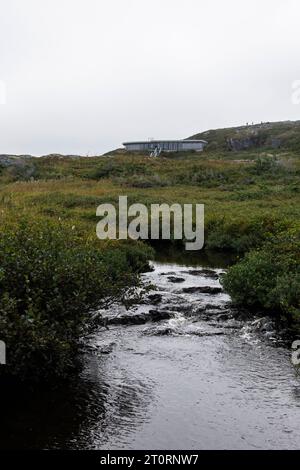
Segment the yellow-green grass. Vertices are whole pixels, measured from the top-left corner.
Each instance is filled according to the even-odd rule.
[[[144,156],[125,156],[71,159],[65,158],[42,159],[34,162],[37,167],[38,178],[30,181],[19,181],[6,182],[7,174],[3,173],[0,182],[0,210],[13,213],[25,210],[42,216],[67,218],[90,226],[94,226],[96,206],[105,202],[118,202],[118,195],[128,195],[129,203],[138,202],[147,204],[156,203],[204,203],[207,220],[225,218],[229,221],[237,220],[246,221],[252,218],[264,218],[268,215],[278,219],[287,217],[292,225],[300,219],[299,160],[294,157],[285,159],[282,164],[282,172],[255,175],[252,162],[241,163],[237,154],[237,161],[208,160],[192,154],[179,159],[166,158],[158,159],[150,159]]]
[[[169,155],[150,160],[149,156],[120,154],[94,158],[43,158],[30,161],[32,176],[21,172],[14,173],[11,168],[3,169],[0,178],[0,219],[17,219],[24,214],[34,220],[66,221],[78,234],[95,240],[99,247],[116,247],[122,245],[124,250],[130,250],[135,242],[99,241],[96,237],[96,208],[103,203],[114,203],[117,207],[119,195],[127,195],[129,204],[137,202],[149,206],[153,203],[182,203],[193,204],[200,203],[205,205],[205,249],[229,251],[243,255],[259,248],[265,250],[263,255],[252,255],[233,272],[235,277],[228,277],[227,286],[233,298],[242,299],[246,305],[252,291],[253,302],[266,308],[282,309],[288,315],[299,318],[298,295],[299,236],[300,222],[300,160],[298,154],[290,152],[273,154],[246,152],[239,154],[210,153]],[[242,292],[245,285],[242,277],[251,277],[251,273],[267,267],[266,273],[273,272],[273,262],[276,257],[277,281],[273,286],[260,284],[255,292],[254,282],[249,284],[249,291]],[[266,260],[263,267],[257,262],[261,259]],[[264,295],[259,297],[258,293],[264,290]],[[139,245],[138,250],[144,249]]]
[[[17,217],[24,212],[29,213],[33,218],[38,217],[67,220],[79,230],[88,231],[91,237],[96,237],[96,209],[99,204],[106,203],[118,204],[118,196],[127,195],[129,204],[136,202],[143,203],[149,206],[153,203],[205,203],[205,216],[206,236],[209,248],[228,249],[242,252],[253,246],[258,245],[268,234],[294,227],[299,227],[300,213],[300,194],[295,188],[296,175],[286,185],[280,178],[263,181],[255,181],[251,184],[232,183],[227,187],[218,183],[211,188],[204,185],[178,184],[143,188],[130,186],[113,178],[87,179],[78,177],[29,181],[18,181],[0,186],[0,213],[6,216]],[[164,162],[158,162],[165,172],[173,171],[178,176],[178,169],[170,168],[175,163],[168,160]],[[238,175],[240,171],[240,164],[231,164]],[[223,169],[227,167],[222,162],[218,165]],[[230,238],[223,242],[224,233]],[[147,159],[145,166],[153,165]],[[244,238],[250,234],[250,240]],[[237,241],[242,237],[243,242]]]

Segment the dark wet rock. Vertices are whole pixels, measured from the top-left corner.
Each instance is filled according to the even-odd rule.
[[[232,320],[233,318],[231,311],[227,309],[223,309],[222,306],[215,305],[208,304],[209,308],[206,306],[194,309],[193,313],[201,316],[201,320],[207,321],[211,321],[212,320],[221,322],[222,321]]]
[[[247,310],[241,307],[232,307],[231,309],[230,307],[231,316],[236,319],[243,321],[247,321],[253,319],[253,314]]]
[[[174,272],[170,271],[172,272],[166,272],[160,273],[160,275],[165,276],[170,276],[174,275]]]
[[[147,301],[148,300],[149,300],[151,304],[159,304],[162,300],[162,295],[157,293],[152,294],[148,295]]]
[[[203,337],[212,336],[216,336],[225,335],[225,332],[223,331],[215,331],[211,332],[199,331],[194,331],[191,333],[197,336]]]
[[[109,344],[100,348],[99,353],[104,354],[110,354],[113,350],[114,347],[116,343],[112,343],[110,344]]]
[[[237,324],[226,324],[228,325],[223,325],[222,328],[233,330],[239,330],[243,327],[241,325]]]
[[[91,329],[95,329],[98,327],[103,327],[107,329],[108,329],[108,318],[106,317],[101,316],[97,311],[92,317],[91,320]]]
[[[150,321],[155,322],[162,320],[169,319],[173,317],[175,313],[167,310],[160,309],[162,310],[151,310],[150,309],[148,317],[149,316],[151,317]]]
[[[202,275],[202,269],[193,269],[195,270],[182,271],[180,272],[191,275],[198,276]]]
[[[143,313],[130,315],[125,315],[117,316],[106,321],[110,325],[135,325],[144,324],[148,322],[156,322],[167,319],[173,317],[173,312],[166,310],[151,310],[147,313]]]
[[[85,348],[88,351],[98,354],[109,354],[113,351],[114,347],[116,344],[115,342],[111,342],[111,343],[105,345],[93,344],[86,345]]]
[[[185,335],[186,331],[182,330],[184,331],[177,330],[167,326],[168,327],[162,328],[152,328],[147,330],[142,334],[147,335],[158,336],[177,335],[175,336],[181,335]],[[216,336],[226,335],[225,331],[217,331],[219,330],[211,331],[201,331],[197,329],[193,330],[189,330],[188,333],[189,335],[193,335],[201,337]]]
[[[204,307],[201,307],[205,310],[219,310],[223,309],[223,306],[221,305],[217,305],[208,303],[207,305],[206,303]]]
[[[206,321],[207,321],[211,320],[211,316],[206,314],[202,314],[201,316],[201,320]]]
[[[214,322],[208,322],[208,325],[213,327],[225,329],[236,330],[238,329],[239,330],[241,329],[241,325],[240,324],[230,323],[232,322],[224,323],[226,324],[216,321]]]
[[[212,317],[213,316],[218,314],[220,312],[216,309],[217,310],[212,309],[208,310],[204,307],[202,307],[194,309],[194,314],[202,316],[201,317],[201,319],[206,320],[210,320]]]
[[[222,313],[218,315],[217,314],[216,319],[218,321],[224,321],[229,320],[230,316],[228,313]]]
[[[174,331],[172,328],[165,328],[161,329],[153,329],[146,332],[145,333],[149,335],[162,336],[170,335],[175,332]]]
[[[172,312],[174,312],[181,313],[187,316],[192,313],[194,312],[194,310],[191,304],[186,303],[184,304],[177,304],[169,303],[167,309],[170,310],[171,308]]]
[[[212,295],[221,293],[224,290],[220,287],[204,286],[197,286],[193,287],[187,287],[182,289],[182,292],[185,293],[199,293],[212,294]]]
[[[168,279],[170,282],[175,283],[181,283],[185,281],[185,279],[183,278],[178,277],[174,276],[169,276]]]
[[[217,275],[218,274],[214,271],[210,269],[202,269],[202,275],[211,276]]]
[[[200,270],[190,270],[186,272],[189,274],[195,276],[203,276],[218,280],[219,276],[218,273],[210,269],[202,269]]]
[[[114,317],[107,320],[108,325],[134,325],[143,324],[149,321],[146,316],[145,314],[136,314],[132,315],[123,315]]]
[[[237,307],[234,303],[233,305],[233,303],[230,299],[230,301],[224,303],[223,306],[225,308],[229,309]]]

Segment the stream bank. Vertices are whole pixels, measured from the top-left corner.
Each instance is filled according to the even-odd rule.
[[[70,385],[19,396],[18,391],[7,398],[2,414],[1,448],[92,449],[297,449],[300,441],[300,385],[290,361],[290,350],[277,334],[275,326],[268,317],[255,317],[232,307],[229,296],[221,289],[220,278],[229,260],[193,260],[167,257],[166,253],[153,263],[153,271],[143,274],[145,281],[157,288],[149,292],[142,303],[126,311],[123,307],[113,306],[103,314],[107,319],[108,328],[102,328],[91,338],[84,369],[79,379]]]

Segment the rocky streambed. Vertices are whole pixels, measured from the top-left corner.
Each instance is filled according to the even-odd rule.
[[[144,275],[145,283],[153,287],[140,303],[127,311],[125,307],[116,305],[108,311],[102,311],[103,326],[108,327],[120,325],[147,325],[142,334],[148,334],[150,328],[151,334],[161,335],[165,334],[180,335],[228,334],[228,330],[238,330],[243,334],[251,334],[251,332],[270,339],[278,345],[282,340],[274,322],[269,318],[259,314],[254,315],[245,309],[233,305],[229,297],[223,290],[219,280],[225,271],[221,269],[196,268],[186,267],[175,264],[152,263],[153,271]],[[91,348],[97,349],[99,345],[96,339]],[[148,325],[154,322],[155,326]],[[103,340],[102,335],[99,340]]]
[[[227,294],[223,292],[220,282],[223,268],[192,265],[185,261],[153,263],[153,271],[144,275],[145,281],[154,285],[140,304],[128,310],[116,305],[103,313],[103,325],[90,340],[89,351],[86,356],[86,366],[80,379],[70,386],[23,397],[21,401],[7,404],[4,422],[10,421],[9,431],[0,435],[3,446],[8,447],[13,443],[26,448],[128,449],[291,449],[300,447],[300,385],[290,361],[290,350],[278,334],[275,326],[270,319],[233,307]]]

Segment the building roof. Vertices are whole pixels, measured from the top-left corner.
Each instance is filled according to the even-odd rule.
[[[207,144],[208,142],[204,140],[194,139],[169,139],[156,139],[154,140],[140,141],[136,141],[124,142],[123,145],[138,144],[161,143],[160,142],[182,143],[202,143]]]

